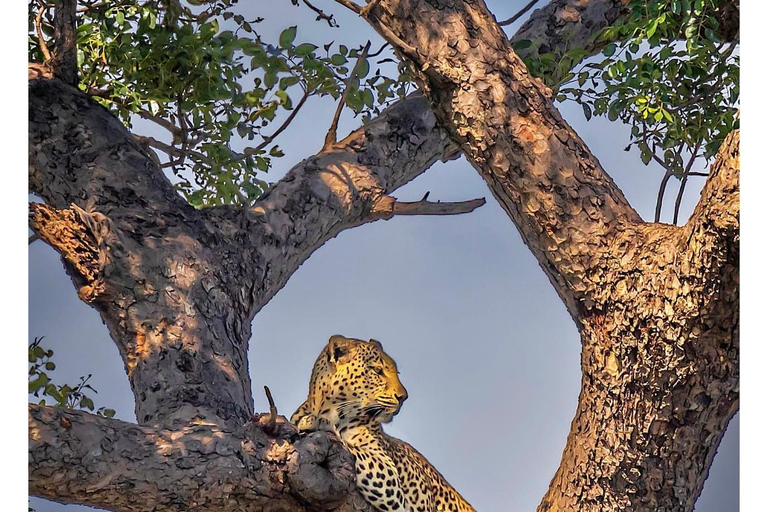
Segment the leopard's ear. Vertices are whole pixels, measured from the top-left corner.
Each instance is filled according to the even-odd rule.
[[[335,364],[348,362],[351,358],[352,353],[354,346],[355,340],[349,339],[341,335],[334,335],[330,337],[328,345],[328,361]]]
[[[378,349],[383,351],[383,347],[380,341],[379,341],[375,339],[369,339],[370,343],[374,344]]]

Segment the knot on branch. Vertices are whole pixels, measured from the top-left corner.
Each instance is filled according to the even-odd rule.
[[[356,476],[353,456],[343,448],[342,443],[325,432],[313,432],[295,443],[295,454],[288,462],[287,480],[294,494],[313,509],[326,510],[335,509],[347,499],[354,490]]]
[[[278,461],[292,495],[312,510],[334,510],[346,502],[354,492],[356,476],[354,458],[343,446],[340,440],[331,433],[319,431],[300,436],[297,428],[281,415],[276,415],[274,411],[268,413],[256,413],[245,426],[240,434],[243,440],[239,456],[244,464],[252,471],[261,470],[263,465]]]

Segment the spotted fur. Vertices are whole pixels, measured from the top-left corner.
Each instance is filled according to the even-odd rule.
[[[384,351],[377,340],[364,341],[336,335],[332,337],[315,362],[310,381],[308,398],[291,417],[291,421],[301,430],[325,430],[335,432],[356,459],[357,487],[369,503],[382,512],[476,512],[467,502],[421,454],[408,444],[385,433],[381,424],[391,421],[408,395],[399,378],[396,364]]]

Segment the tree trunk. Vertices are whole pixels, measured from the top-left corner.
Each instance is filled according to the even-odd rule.
[[[643,222],[589,150],[553,108],[547,88],[530,76],[482,1],[381,0],[366,16],[369,21],[409,62],[437,116],[502,205],[563,300],[581,332],[583,377],[579,405],[561,464],[538,510],[631,511],[692,510],[723,432],[738,406],[738,132],[731,134],[722,147],[695,213],[684,228]]]
[[[358,493],[343,501],[354,480],[349,455],[323,433],[300,439],[281,422],[275,430],[261,417],[249,423],[253,410],[247,354],[251,320],[313,251],[345,229],[398,214],[434,212],[434,204],[403,205],[388,195],[461,147],[520,230],[582,331],[584,376],[580,404],[560,467],[540,509],[618,510],[691,510],[722,432],[738,405],[738,244],[738,135],[725,145],[692,220],[683,228],[643,223],[577,135],[561,119],[538,80],[531,80],[484,5],[458,2],[436,9],[426,2],[381,1],[368,14],[374,24],[414,63],[435,114],[422,96],[406,99],[330,148],[298,164],[251,208],[218,207],[197,211],[180,199],[160,170],[118,121],[79,91],[52,77],[50,68],[30,68],[30,190],[46,202],[30,206],[30,227],[59,252],[81,298],[98,310],[122,356],[136,402],[138,425],[30,405],[30,494],[128,512],[159,506],[172,510],[291,510],[320,509],[369,510]],[[565,34],[583,39],[616,19],[624,2],[559,0],[533,14],[515,38],[537,38],[549,50],[565,44]]]

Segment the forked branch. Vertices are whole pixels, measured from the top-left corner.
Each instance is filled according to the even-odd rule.
[[[354,80],[362,62],[367,58],[371,44],[370,39],[364,47],[361,53],[359,54],[354,66],[350,73],[340,99],[329,129],[324,140],[323,151],[327,150],[337,142],[337,130],[339,119],[347,98],[351,85]]]

